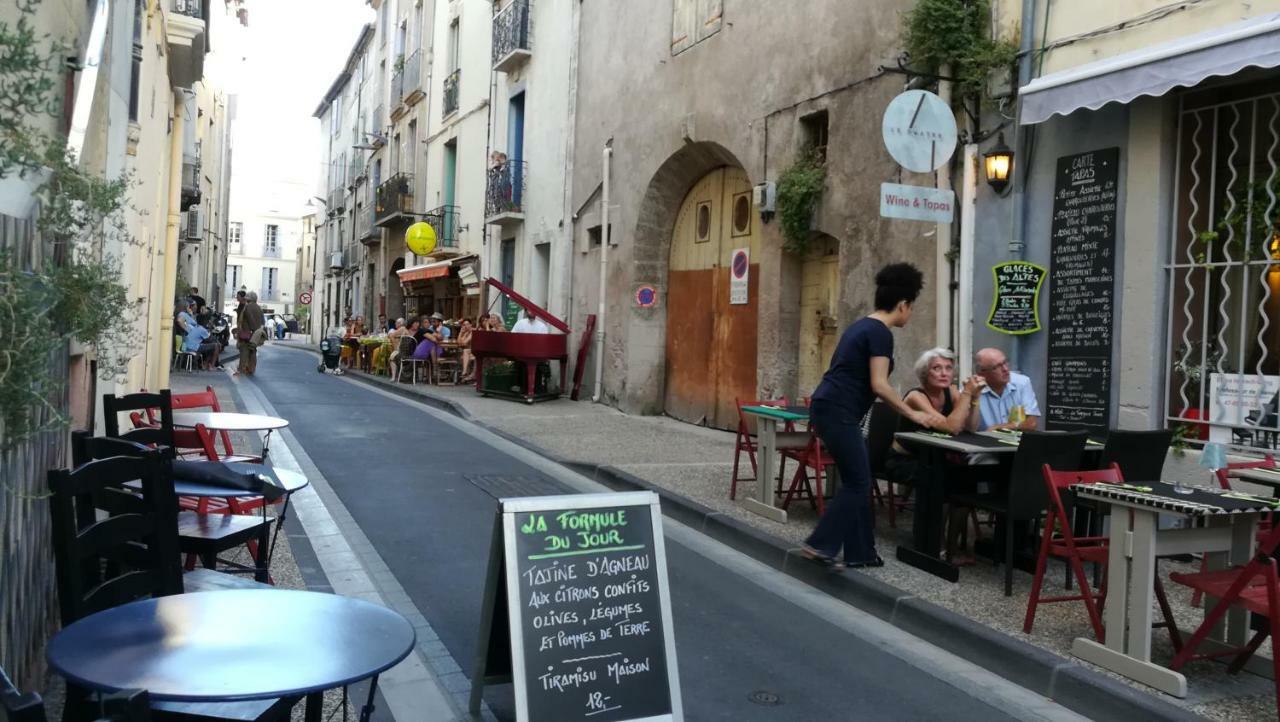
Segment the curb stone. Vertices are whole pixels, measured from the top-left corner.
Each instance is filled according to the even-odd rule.
[[[659,493],[664,514],[773,568],[1002,677],[1093,720],[1125,721],[1135,719],[1190,720],[1204,719],[1186,709],[1136,689],[1057,654],[972,621],[945,608],[858,572],[837,574],[804,559],[791,544],[686,497],[611,466],[569,460],[476,419],[460,404],[424,391],[417,391],[357,372],[347,376],[453,414],[492,433],[615,490],[641,490]]]

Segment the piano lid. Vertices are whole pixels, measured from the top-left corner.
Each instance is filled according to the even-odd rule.
[[[566,334],[571,333],[571,328],[558,318],[539,306],[490,276],[485,282],[510,298],[533,315],[543,320],[553,327]]]

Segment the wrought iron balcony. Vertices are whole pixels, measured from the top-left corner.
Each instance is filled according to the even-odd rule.
[[[384,105],[380,102],[372,112],[372,117],[370,121],[370,134],[369,139],[373,147],[379,148],[386,144],[386,139],[385,135],[387,123],[387,118]]]
[[[524,216],[525,180],[527,176],[527,161],[505,161],[489,169],[486,190],[486,222],[503,226],[513,225],[523,222]]]
[[[428,211],[423,219],[433,227],[437,236],[437,251],[430,255],[435,255],[438,251],[458,248],[458,238],[460,222],[460,207],[453,205],[445,205]]]
[[[457,112],[459,105],[459,89],[461,68],[455,70],[446,77],[443,82],[443,117],[447,117],[452,114]]]
[[[201,201],[200,172],[201,168],[200,157],[192,154],[184,154],[181,173],[181,184],[182,204],[184,208]]]
[[[410,223],[413,219],[414,198],[413,189],[413,175],[402,173],[393,176],[379,185],[375,192],[375,208],[374,223],[380,227]]]
[[[335,214],[345,209],[344,189],[340,185],[331,189],[328,198],[327,209],[330,214]]]
[[[517,67],[531,56],[531,26],[530,9],[528,0],[515,0],[494,18],[492,37],[492,54],[493,70],[500,72],[509,72]]]
[[[423,97],[421,78],[422,52],[416,50],[407,56],[404,62],[401,77],[400,100],[410,107]]]
[[[375,207],[373,203],[366,203],[358,210],[356,221],[357,239],[362,243],[368,245],[378,244],[381,240],[381,228],[375,224]]]
[[[208,29],[201,0],[170,0],[165,25],[169,79],[171,86],[175,88],[190,88],[203,77],[203,64],[208,45],[207,38]]]
[[[366,177],[365,169],[366,165],[364,160],[351,160],[348,166],[347,183],[347,187],[353,189]]]
[[[329,253],[329,268],[330,272],[340,270],[343,266],[343,252],[339,250]]]

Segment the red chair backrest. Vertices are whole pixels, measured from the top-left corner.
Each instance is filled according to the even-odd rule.
[[[207,386],[205,391],[171,395],[174,410],[191,409],[208,409],[214,412],[221,412],[220,406],[216,394],[211,386]],[[179,446],[194,448],[205,448],[206,456],[210,454],[210,449],[204,446],[205,439],[201,438],[197,432],[193,431],[189,432],[175,431],[175,434],[186,434],[185,441],[180,441]],[[223,445],[224,455],[233,455],[234,453],[228,431],[222,430],[218,432]],[[211,432],[205,431],[205,436],[212,438]],[[216,453],[209,458],[216,459],[218,455]]]
[[[1216,470],[1215,475],[1222,489],[1231,489],[1229,478],[1231,470],[1258,468],[1267,469],[1272,469],[1276,468],[1275,460],[1273,456],[1269,454],[1262,459],[1239,462],[1229,462],[1226,468]]]
[[[1065,521],[1067,517],[1066,510],[1061,497],[1061,490],[1077,484],[1093,484],[1100,483],[1123,484],[1124,480],[1119,465],[1113,462],[1109,467],[1098,470],[1074,471],[1055,471],[1047,464],[1041,465],[1048,495],[1053,506],[1052,510],[1064,520],[1063,526],[1064,534],[1069,535],[1070,522]]]
[[[784,396],[778,399],[771,399],[749,400],[745,402],[739,399],[735,398],[735,402],[739,419],[738,433],[747,436],[753,435],[752,427],[747,416],[742,410],[744,406],[766,406],[764,405],[787,407],[789,404],[788,398]]]

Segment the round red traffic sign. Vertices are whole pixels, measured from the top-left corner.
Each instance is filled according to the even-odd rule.
[[[732,260],[732,269],[733,277],[737,279],[741,279],[745,277],[748,270],[749,264],[747,253],[743,250],[739,250],[734,252]]]
[[[305,291],[300,294],[298,299],[300,303],[305,305],[311,303],[312,297],[311,293]]]
[[[641,308],[651,308],[656,305],[657,299],[657,291],[655,287],[651,285],[646,284],[638,287],[635,293],[635,298],[637,306]]]

